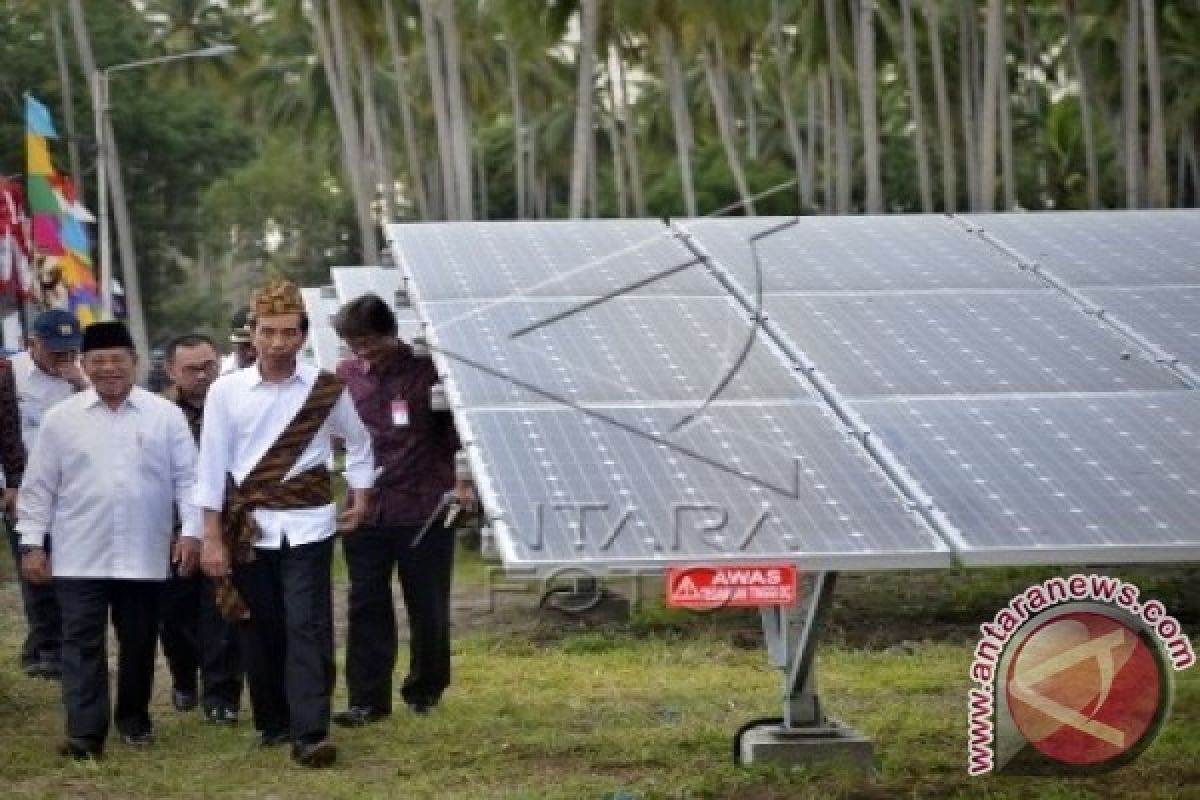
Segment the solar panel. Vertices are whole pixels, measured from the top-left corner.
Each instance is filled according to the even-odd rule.
[[[931,215],[801,217],[795,225],[761,240],[758,245],[764,292],[833,291],[972,288],[1037,288],[1039,284],[1030,276],[1021,272],[1000,252],[944,217]],[[782,223],[787,218],[685,219],[675,224],[690,233],[709,254],[728,269],[747,291],[753,291],[756,273],[748,238]]]
[[[668,434],[676,415],[665,409],[608,409],[597,416],[570,408],[510,409],[466,412],[472,447],[485,469],[485,500],[497,522],[506,563],[537,569],[579,564],[618,569],[703,561],[761,561],[764,557],[798,560],[808,568],[943,566],[949,563],[948,549],[922,522],[851,439],[837,429],[828,411],[814,404],[718,407],[679,434]]]
[[[559,402],[641,405],[681,404],[680,415],[703,402],[724,372],[736,366],[734,378],[720,396],[720,400],[787,400],[808,396],[804,384],[787,370],[760,330],[742,364],[737,361],[753,330],[745,312],[729,297],[677,297],[643,295],[618,297],[587,308],[574,299],[544,298],[487,303],[468,301],[425,303],[422,310],[431,327],[430,339],[440,353],[454,361],[452,383],[459,405],[471,407]]]
[[[882,395],[1080,391],[1113,391],[1127,389],[1183,388],[1181,381],[1053,290],[1018,291],[769,295],[764,302],[768,315],[845,395]]]
[[[1188,210],[1159,211],[1086,212],[1041,212],[1025,214],[964,215],[964,219],[980,227],[1027,258],[1037,261],[1071,286],[1150,286],[1200,283],[1200,214]]]
[[[654,221],[392,225],[388,232],[428,332],[482,491],[508,563],[549,571],[564,567],[648,567],[689,561],[787,559],[817,570],[943,565],[952,551],[966,564],[1156,561],[1200,556],[1196,475],[1200,474],[1200,396],[1133,342],[1147,340],[1181,356],[1195,346],[1197,285],[1142,287],[1184,273],[1184,246],[1197,219],[1153,212],[1144,223],[1167,227],[1121,252],[1157,248],[1173,256],[1154,262],[1109,256],[1095,274],[1115,276],[1084,293],[1132,330],[1126,335],[1062,290],[1021,269],[1013,255],[947,217],[805,218],[760,242],[768,329],[751,336],[754,267],[747,239],[781,219],[693,220],[675,224],[714,259],[705,266],[665,227]],[[1015,214],[1001,224],[1029,236],[1063,222]],[[1078,227],[1125,229],[1131,221],[1053,214]],[[866,446],[846,431],[856,413],[871,427]],[[939,516],[923,509],[924,495],[932,497]],[[718,386],[719,398],[692,419]]]
[[[1194,369],[1200,369],[1200,286],[1180,286],[1174,287],[1112,288],[1105,289],[1093,288],[1086,291],[1087,297],[1125,323],[1130,325],[1149,340]]]
[[[649,220],[472,223],[469,234],[459,223],[392,225],[389,230],[399,262],[418,287],[424,301],[467,298],[499,298],[515,296],[567,296],[596,297],[640,286],[626,293],[678,295],[716,295],[725,293],[661,223]]]
[[[1177,392],[856,401],[855,406],[959,530],[964,542],[956,555],[967,565],[991,564],[1167,561],[1200,559],[1200,487],[1200,392]]]
[[[314,288],[303,288],[301,292],[309,319],[309,331],[305,347],[302,355],[321,369],[328,371],[334,370],[344,352],[340,341],[330,324],[330,319],[339,307],[337,299],[328,289]]]
[[[396,290],[402,285],[403,275],[399,270],[392,268],[370,267],[335,267],[330,270],[339,302],[343,304],[361,295],[374,292],[395,309],[394,299]]]

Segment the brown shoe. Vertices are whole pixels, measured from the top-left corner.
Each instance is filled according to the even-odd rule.
[[[292,759],[299,765],[311,768],[326,768],[332,766],[336,760],[337,752],[336,746],[327,739],[323,738],[309,743],[295,742],[292,747]]]

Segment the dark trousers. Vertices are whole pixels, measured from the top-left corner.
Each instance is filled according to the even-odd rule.
[[[350,705],[390,710],[392,703],[392,676],[396,665],[398,645],[396,616],[391,587],[392,569],[397,572],[403,593],[410,631],[408,674],[402,685],[401,695],[409,703],[437,703],[450,681],[450,601],[455,542],[455,533],[435,524],[417,541],[420,526],[386,526],[361,528],[343,538],[343,547],[350,578],[346,672]]]
[[[149,705],[152,695],[160,597],[163,583],[158,581],[70,578],[56,578],[54,583],[63,616],[62,689],[67,736],[85,741],[97,748],[102,747],[109,728],[110,708],[107,651],[107,631],[110,614],[117,641],[117,702],[112,716],[121,734],[134,735],[151,731]]]
[[[165,586],[162,605],[160,635],[163,652],[176,690],[193,693],[198,689],[198,674],[203,691],[202,700],[205,709],[239,707],[242,688],[242,672],[236,628],[222,618],[216,605],[213,585],[208,578],[198,573],[186,577],[172,576]]]
[[[234,565],[233,581],[251,613],[249,621],[240,624],[241,646],[256,729],[273,734],[289,731],[294,741],[312,741],[328,734],[334,676],[331,562],[334,542],[329,540],[293,547],[286,544],[279,550],[256,548],[254,561]]]
[[[62,642],[62,617],[53,584],[41,585],[32,584],[20,574],[19,537],[11,520],[6,520],[10,545],[16,565],[27,631],[20,653],[20,662],[22,667],[48,662],[56,664],[60,661]],[[46,541],[48,549],[50,545],[48,537]]]

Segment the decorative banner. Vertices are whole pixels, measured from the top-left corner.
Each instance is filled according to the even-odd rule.
[[[29,298],[33,283],[30,254],[29,221],[25,213],[24,194],[18,181],[0,178],[0,296],[11,296],[22,302]]]
[[[39,262],[36,297],[43,307],[70,310],[84,326],[98,319],[97,286],[91,268],[90,243],[84,224],[95,222],[94,216],[78,202],[76,192],[68,179],[54,171],[46,139],[57,137],[49,111],[31,95],[26,94],[27,193],[32,235],[32,254]]]

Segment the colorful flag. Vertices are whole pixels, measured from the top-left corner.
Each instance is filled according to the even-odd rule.
[[[85,326],[98,318],[97,287],[91,268],[90,243],[84,224],[96,219],[80,204],[70,180],[54,171],[46,139],[57,137],[48,109],[31,95],[26,94],[27,188],[29,214],[31,218],[32,253],[44,259],[45,276],[57,274],[61,286],[40,286],[46,298],[65,293],[67,307]]]

